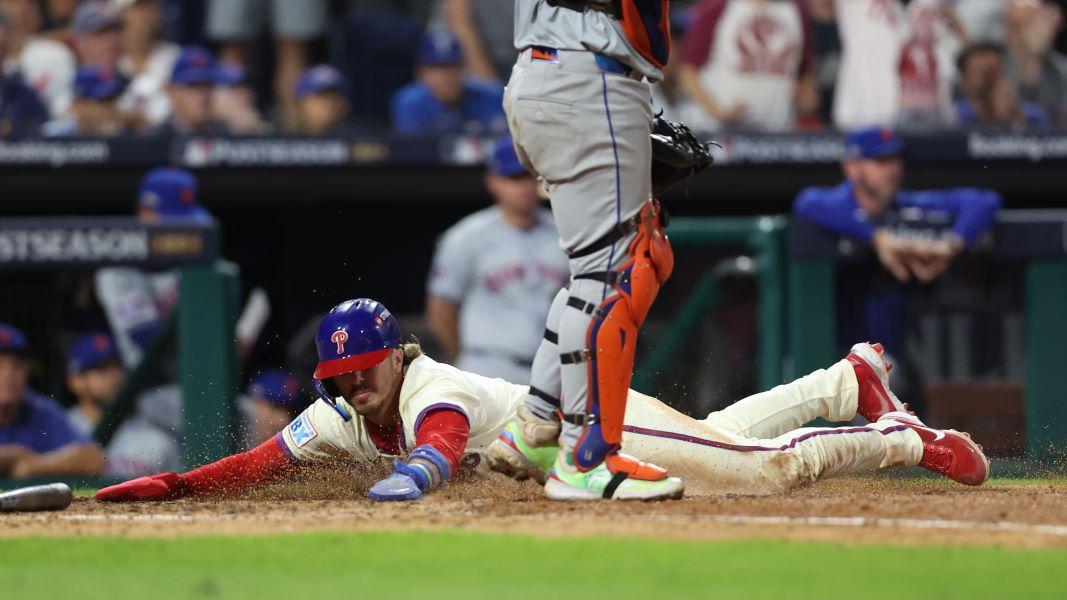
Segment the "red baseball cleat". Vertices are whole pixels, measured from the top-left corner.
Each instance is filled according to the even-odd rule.
[[[883,419],[893,420],[907,426],[918,434],[923,442],[923,453],[919,466],[943,475],[955,481],[966,485],[977,486],[985,482],[989,473],[989,462],[982,451],[982,447],[971,439],[969,434],[950,429],[940,430],[925,426],[916,416],[901,412],[884,414]]]
[[[889,388],[888,375],[893,365],[884,360],[884,347],[879,343],[860,343],[854,345],[845,359],[853,365],[859,386],[858,395],[858,413],[870,422],[878,421],[884,414],[892,412],[910,412],[906,404],[901,402]]]

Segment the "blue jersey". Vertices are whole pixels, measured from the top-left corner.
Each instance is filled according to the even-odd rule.
[[[39,453],[50,452],[72,443],[89,441],[86,437],[78,434],[69,422],[66,413],[56,401],[27,390],[23,395],[19,412],[14,422],[7,426],[0,426],[0,446],[7,444],[17,444]]]
[[[503,87],[496,83],[467,78],[464,83],[464,91],[458,106],[449,106],[435,98],[422,82],[412,83],[399,90],[394,98],[392,112],[394,130],[399,133],[412,134],[436,134],[501,135],[508,130],[503,108]]]
[[[813,187],[804,189],[796,199],[793,206],[794,212],[823,227],[832,230],[841,235],[869,242],[876,228],[883,227],[898,229],[911,227],[934,228],[953,231],[968,243],[990,228],[1002,202],[998,193],[991,190],[968,188],[941,190],[915,191],[901,190],[889,209],[873,217],[866,214],[856,200],[852,183],[846,182],[831,188]]]

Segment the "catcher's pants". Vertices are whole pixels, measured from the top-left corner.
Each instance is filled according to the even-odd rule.
[[[593,53],[581,51],[559,51],[556,61],[532,59],[530,49],[520,55],[505,91],[504,106],[519,158],[544,184],[548,191],[563,250],[570,252],[584,248],[601,238],[622,221],[635,215],[651,197],[651,133],[653,118],[649,85],[636,78],[600,70]],[[586,336],[592,316],[567,305],[565,297],[555,319],[549,316],[549,329],[559,333],[555,361],[533,366],[532,386],[548,391],[553,389],[551,370],[560,369],[563,411],[569,414],[586,412],[588,362],[560,366],[558,355],[588,348]],[[599,251],[570,261],[571,276],[614,270],[628,259],[627,250],[634,233]],[[612,292],[610,286],[596,280],[572,280],[568,295],[598,305]],[[564,423],[562,442],[574,446],[581,432],[581,426]],[[546,417],[545,405],[534,399],[528,404],[535,413]]]
[[[922,441],[913,430],[892,421],[834,428],[797,428],[816,418],[839,422],[852,420],[857,410],[857,383],[853,367],[844,359],[826,369],[744,399],[699,421],[688,417],[654,399],[631,391],[627,412],[623,446],[625,450],[669,469],[674,474],[686,478],[687,494],[734,493],[762,494],[782,492],[829,477],[893,466],[916,466],[922,457]]]

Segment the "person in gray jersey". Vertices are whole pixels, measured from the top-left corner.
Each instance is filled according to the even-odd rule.
[[[528,381],[533,358],[541,340],[549,306],[555,294],[569,279],[567,258],[560,249],[551,213],[541,206],[538,183],[518,161],[510,135],[495,142],[485,179],[487,189],[494,199],[494,205],[466,217],[451,227],[440,237],[429,277],[426,318],[428,326],[442,347],[445,357],[462,370],[510,381]]]
[[[553,300],[542,343],[535,356],[529,396],[516,417],[523,444],[494,443],[487,452],[491,468],[517,477],[523,470],[521,447],[543,447],[559,443],[560,450],[545,487],[546,496],[559,501],[611,496],[627,477],[647,481],[657,490],[652,498],[678,498],[684,483],[659,467],[621,453],[622,429],[638,331],[659,289],[673,268],[673,255],[664,234],[661,208],[652,197],[651,171],[653,115],[649,82],[660,81],[671,49],[667,0],[516,0],[514,43],[520,53],[505,92],[504,106],[520,160],[541,180],[549,194],[561,244],[570,259],[571,284]]]

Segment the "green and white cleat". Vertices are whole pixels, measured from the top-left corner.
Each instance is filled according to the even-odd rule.
[[[681,498],[684,490],[684,481],[676,477],[666,477],[664,471],[662,478],[654,480],[648,479],[640,479],[621,470],[612,471],[608,466],[608,460],[588,472],[579,472],[573,463],[573,453],[561,451],[557,457],[544,488],[546,497],[553,500],[574,501],[607,499],[626,500],[661,500]],[[659,468],[624,455],[615,455],[623,459],[617,462],[632,464],[641,472],[663,471]]]
[[[519,406],[516,417],[509,421],[496,440],[492,442],[486,452],[486,456],[490,469],[521,481],[531,477],[543,485],[559,451],[558,440],[560,429],[560,421],[539,419],[524,406]]]

